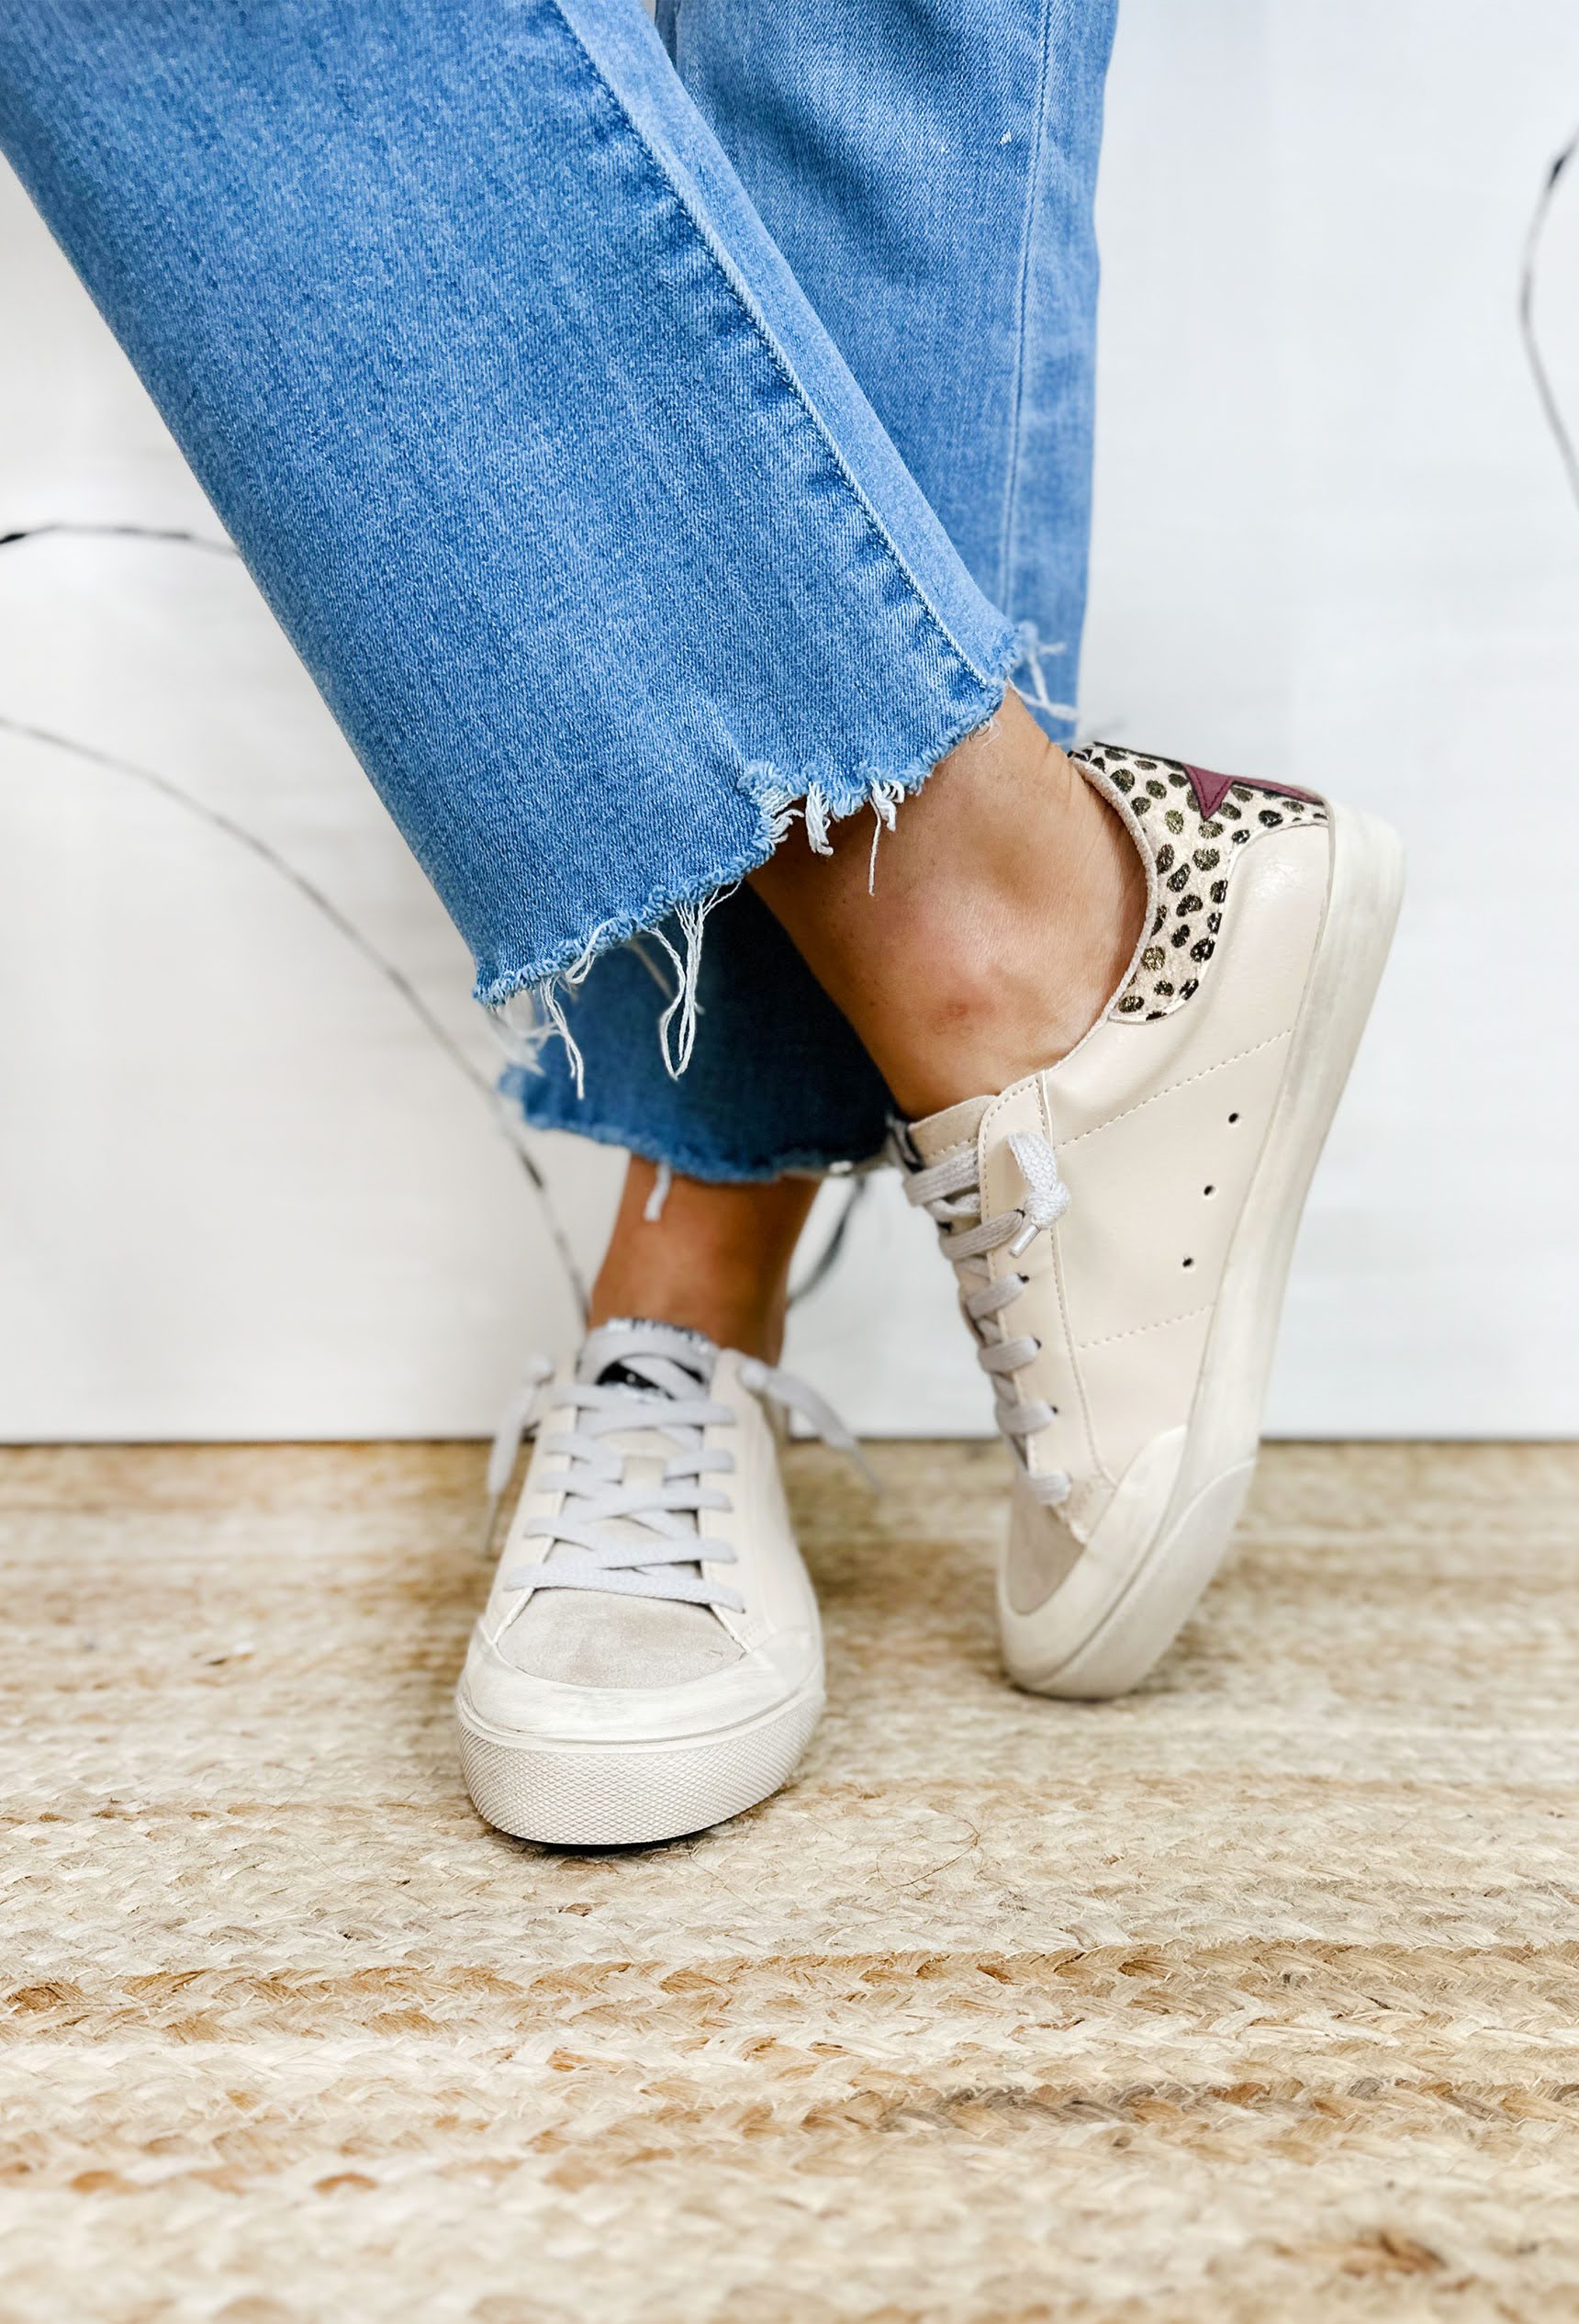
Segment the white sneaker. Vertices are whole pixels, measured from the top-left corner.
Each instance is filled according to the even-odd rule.
[[[1108,1697],[1137,1684],[1175,1635],[1220,1561],[1249,1482],[1286,1274],[1310,1176],[1349,1072],[1391,940],[1403,885],[1399,843],[1386,825],[1282,786],[1225,778],[1187,765],[1098,745],[1075,761],[1120,814],[1139,847],[1149,886],[1146,930],[1121,990],[1088,1036],[1058,1065],[911,1126],[898,1141],[911,1196],[936,1219],[1015,1460],[1009,1540],[999,1578],[1004,1661],[1019,1684],[1051,1695]]]
[[[802,1755],[823,1705],[823,1660],[817,1603],[794,1541],[778,1472],[777,1440],[762,1399],[801,1411],[831,1443],[855,1449],[821,1398],[786,1375],[689,1331],[644,1321],[620,1321],[592,1331],[580,1353],[542,1382],[531,1414],[502,1446],[505,1480],[524,1425],[541,1423],[524,1487],[456,1694],[461,1751],[467,1789],[481,1815],[502,1831],[543,1843],[590,1846],[655,1842],[703,1828],[760,1802],[784,1783]]]

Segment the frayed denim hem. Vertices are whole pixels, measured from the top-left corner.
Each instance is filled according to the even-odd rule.
[[[559,1116],[538,1115],[532,1098],[542,1083],[529,1067],[512,1066],[499,1078],[499,1096],[520,1107],[527,1125],[534,1129],[586,1139],[702,1183],[721,1184],[767,1184],[789,1176],[842,1179],[862,1175],[887,1164],[887,1140],[871,1153],[858,1158],[820,1148],[791,1149],[776,1154],[745,1158],[696,1149],[680,1140],[652,1136],[643,1127],[577,1116],[573,1123]]]
[[[673,972],[676,989],[656,1017],[656,1034],[665,1067],[672,1080],[683,1074],[694,1050],[698,1019],[697,987],[705,923],[714,904],[767,860],[801,819],[812,851],[831,855],[830,826],[869,807],[874,816],[869,883],[875,881],[878,849],[883,831],[894,829],[899,807],[920,789],[939,762],[970,735],[991,724],[1034,644],[1034,634],[1024,628],[1005,632],[1000,650],[983,672],[965,663],[973,699],[942,726],[935,752],[901,769],[806,769],[793,780],[767,762],[748,762],[737,775],[738,787],[758,814],[759,828],[754,843],[717,868],[704,886],[653,891],[637,909],[610,916],[547,960],[478,984],[475,997],[493,1014],[520,1075],[538,1069],[543,1046],[556,1038],[564,1047],[578,1099],[585,1095],[585,1064],[565,1013],[565,998],[578,989],[602,954],[642,937],[662,947]],[[797,1164],[782,1162],[772,1167],[723,1174],[769,1178]],[[701,1176],[718,1173],[656,1152],[648,1156]],[[661,924],[671,919],[679,926],[680,943],[673,943]],[[624,1133],[605,1140],[642,1152]]]

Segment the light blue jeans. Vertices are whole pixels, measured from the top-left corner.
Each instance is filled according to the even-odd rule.
[[[0,142],[130,356],[269,601],[476,958],[479,998],[565,1027],[513,1081],[529,1116],[720,1180],[866,1160],[881,1145],[890,1099],[862,1046],[743,880],[799,815],[886,817],[1015,682],[1055,735],[1068,733],[1084,593],[1096,272],[1091,211],[1114,0],[668,0],[655,32],[635,0],[8,0],[0,14]]]

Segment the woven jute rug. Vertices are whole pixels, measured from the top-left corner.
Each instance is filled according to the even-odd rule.
[[[476,2324],[788,2324],[794,2318],[1046,2320],[1562,2318],[1579,2315],[1578,1450],[1272,1448],[1231,1566],[1147,1691],[1113,1707],[1060,1706],[1015,1695],[995,1671],[989,1578],[1002,1476],[996,1448],[879,1447],[880,1502],[821,1452],[794,1455],[794,1491],[830,1626],[831,1708],[801,1780],[778,1800],[718,1833],[646,1854],[554,1856],[481,1829],[458,1783],[447,1696],[487,1572],[476,1557],[481,1456],[475,1447],[14,1452],[0,1456],[6,1557],[0,2318],[465,2321]]]

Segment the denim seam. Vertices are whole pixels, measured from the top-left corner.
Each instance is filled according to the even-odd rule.
[[[956,657],[978,682],[987,683],[990,673],[978,668],[938,612],[847,462],[834,435],[788,356],[749,286],[668,167],[597,61],[558,0],[552,0],[554,11],[634,139],[684,214],[728,289],[759,337],[767,353],[914,599]]]
[[[1018,286],[1014,386],[1000,551],[998,601],[1002,605],[1012,602],[1011,565],[1018,503],[1025,393],[1026,347],[1035,221],[1040,201],[1050,77],[1051,0],[1043,0],[1039,38],[1036,107],[1024,220]]]

